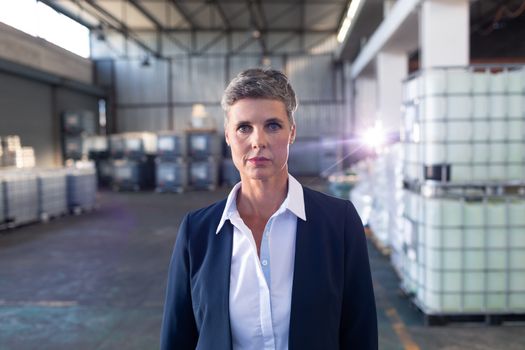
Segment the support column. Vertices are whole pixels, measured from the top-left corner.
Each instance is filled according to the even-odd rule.
[[[465,66],[469,64],[469,0],[428,0],[423,1],[420,13],[420,49],[421,69],[443,66]]]
[[[373,77],[365,76],[361,76],[354,80],[354,107],[353,130],[353,135],[360,135],[367,129],[373,126],[376,119],[377,95],[376,97],[377,89],[377,85],[376,81]]]
[[[408,76],[408,57],[406,53],[402,52],[382,52],[378,54],[376,61],[377,87],[377,94],[378,98],[377,102],[377,120],[382,121],[383,129],[389,134],[399,133],[401,125],[402,117],[401,107],[402,105],[402,81]]]

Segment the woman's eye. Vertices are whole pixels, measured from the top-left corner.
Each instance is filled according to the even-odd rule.
[[[267,127],[268,127],[268,129],[272,131],[276,131],[280,129],[281,127],[282,126],[278,123],[269,123]]]
[[[240,126],[239,126],[237,130],[242,133],[245,133],[250,131],[251,129],[252,128],[248,125],[242,125]]]

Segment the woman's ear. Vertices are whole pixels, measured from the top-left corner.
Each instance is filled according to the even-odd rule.
[[[225,136],[225,140],[228,146],[229,147],[230,147],[230,143],[229,139],[228,132],[225,128],[224,134]]]
[[[292,144],[294,143],[296,136],[296,127],[294,123],[291,127],[290,139],[289,143]]]

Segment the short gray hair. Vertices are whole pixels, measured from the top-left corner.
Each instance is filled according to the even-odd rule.
[[[283,73],[277,70],[269,69],[252,68],[243,71],[236,76],[229,84],[225,90],[222,97],[221,104],[222,108],[225,113],[225,118],[227,118],[227,113],[232,105],[238,101],[245,98],[255,98],[279,100],[284,103],[289,121],[293,125],[295,124],[294,113],[297,108],[297,101],[296,96],[287,76]]]

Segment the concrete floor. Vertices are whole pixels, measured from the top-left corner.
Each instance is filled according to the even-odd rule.
[[[117,193],[103,192],[99,194],[100,207],[96,212],[75,216],[68,216],[46,223],[31,225],[0,233],[0,349],[158,349],[166,273],[178,225],[187,210],[204,206],[227,195],[228,190],[220,189],[214,192],[195,192],[178,195],[147,193]],[[386,257],[370,246],[369,248],[378,308],[380,339],[380,349],[525,349],[525,325],[486,326],[481,324],[463,324],[444,327],[425,327],[421,316],[399,292],[397,279]]]

